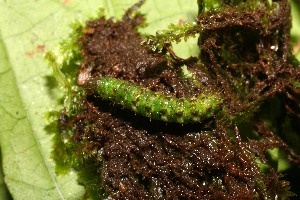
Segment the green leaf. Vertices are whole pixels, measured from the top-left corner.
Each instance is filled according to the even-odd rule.
[[[26,94],[22,93],[20,87],[29,90],[34,90],[41,93],[39,86],[40,82],[36,85],[29,84],[30,81],[23,81],[22,84],[18,84],[16,72],[8,57],[6,45],[5,47],[2,37],[0,37],[0,51],[1,61],[0,84],[0,93],[1,101],[0,114],[1,120],[0,124],[1,130],[1,145],[3,161],[3,168],[5,175],[4,179],[10,191],[15,199],[29,199],[33,197],[41,197],[46,196],[52,199],[63,199],[64,194],[51,168],[51,162],[47,157],[47,153],[42,147],[43,142],[48,139],[46,135],[42,136],[44,122],[36,117],[41,119],[44,111],[42,100],[33,98],[32,94]],[[27,102],[24,99],[24,95],[29,95]],[[31,101],[31,105],[28,105],[29,101]]]
[[[2,166],[1,150],[0,148],[0,199],[5,200],[11,199],[10,198],[10,196],[8,190],[4,181],[4,178]]]
[[[294,51],[296,57],[300,62],[300,1],[298,0],[291,0],[291,4],[292,8],[291,10],[292,20],[292,25],[291,34],[294,45],[295,50]]]
[[[43,55],[45,51],[50,50],[57,46],[61,40],[67,37],[70,30],[68,25],[76,19],[85,20],[92,16],[96,16],[99,7],[104,7],[106,16],[115,16],[119,19],[125,10],[138,1],[132,0],[48,0],[38,1],[16,0],[0,0],[0,7],[0,61],[0,140],[4,178],[5,183],[14,199],[81,199],[84,193],[84,188],[76,183],[76,173],[72,172],[64,176],[57,176],[54,170],[55,164],[51,157],[52,139],[53,135],[47,133],[46,129],[47,123],[44,116],[51,108],[56,106],[61,95],[52,76],[52,71],[44,60]],[[157,30],[164,29],[171,23],[177,23],[181,20],[194,20],[196,16],[197,6],[195,1],[179,0],[171,3],[167,1],[152,0],[147,2],[140,11],[146,15],[148,26],[142,31],[153,33]],[[3,182],[0,182],[0,186],[4,186]],[[0,188],[0,192],[5,191]]]

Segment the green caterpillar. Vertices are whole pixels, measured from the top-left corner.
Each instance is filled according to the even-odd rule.
[[[104,77],[96,82],[97,93],[105,100],[109,100],[117,104],[122,105],[125,109],[130,109],[143,116],[148,117],[151,119],[160,120],[167,122],[186,123],[199,123],[206,119],[214,116],[221,106],[222,100],[220,97],[214,94],[202,94],[197,97],[189,98],[178,98],[171,96],[166,96],[159,92],[154,92],[146,88],[139,86],[135,86],[127,81],[121,80],[114,78]]]

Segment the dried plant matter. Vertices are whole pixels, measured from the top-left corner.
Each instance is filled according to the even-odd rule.
[[[110,196],[115,199],[237,199],[288,198],[292,194],[289,190],[289,184],[270,162],[267,151],[276,148],[284,149],[292,163],[299,164],[299,158],[293,147],[284,142],[281,137],[287,127],[291,129],[299,122],[299,91],[295,86],[299,79],[299,65],[292,56],[289,45],[290,9],[287,0],[275,1],[270,5],[268,1],[253,0],[248,2],[234,2],[224,1],[218,9],[204,9],[206,5],[199,2],[200,13],[197,20],[198,24],[178,26],[172,25],[169,30],[162,31],[155,36],[147,36],[143,39],[136,29],[143,21],[143,17],[138,14],[132,15],[133,10],[142,5],[143,0],[127,11],[122,21],[115,22],[111,19],[102,18],[88,22],[79,41],[83,58],[77,82],[82,86],[82,93],[76,111],[63,113],[60,118],[61,139],[68,140],[60,154],[68,155],[66,161],[81,172],[86,172],[91,165],[96,175],[92,180],[81,180],[87,189],[89,195],[96,198]],[[137,96],[146,94],[139,92],[132,92],[137,88],[145,88],[153,95],[158,94],[162,97],[161,101],[167,101],[166,96],[176,99],[185,98],[190,99],[207,94],[215,94],[222,97],[223,104],[217,104],[220,108],[216,114],[196,123],[186,125],[161,121],[158,117],[151,121],[146,113],[143,117],[133,106],[140,101]],[[201,55],[196,58],[181,59],[172,51],[172,41],[177,41],[194,35],[200,33],[199,44]],[[268,120],[264,117],[274,111],[266,108],[277,99],[277,115],[272,115],[272,119]],[[97,80],[102,80],[110,90],[103,94],[97,90]],[[181,68],[185,64],[193,78],[183,77]],[[284,128],[275,122],[284,116],[288,122]],[[116,91],[120,86],[119,82],[129,87],[127,93],[123,87],[122,92]],[[131,97],[130,106],[122,108]],[[154,102],[142,102],[146,105]],[[156,108],[148,112],[157,112]],[[115,80],[114,85],[108,80]]]

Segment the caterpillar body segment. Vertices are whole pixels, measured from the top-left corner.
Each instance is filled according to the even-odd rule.
[[[187,98],[178,98],[171,96],[166,96],[159,92],[150,91],[150,89],[139,86],[135,86],[127,81],[114,78],[104,77],[96,82],[97,92],[101,98],[112,101],[112,102],[123,106],[124,108],[129,109],[141,115],[152,119],[166,121],[164,122],[187,123],[198,123],[208,118],[214,117],[221,107],[222,99],[218,95],[212,94],[202,94],[197,97]]]

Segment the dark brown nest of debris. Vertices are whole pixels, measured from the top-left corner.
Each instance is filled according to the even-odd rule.
[[[203,50],[200,57],[201,63],[194,59],[188,60],[184,63],[200,82],[205,85],[205,89],[221,93],[226,101],[224,105],[230,114],[249,113],[235,124],[228,123],[226,119],[210,120],[197,124],[186,125],[149,120],[110,102],[103,100],[87,86],[87,94],[82,100],[83,110],[74,116],[70,116],[67,122],[61,123],[62,129],[73,127],[74,133],[72,137],[73,149],[88,156],[87,162],[93,160],[102,186],[107,195],[115,199],[260,199],[280,197],[284,198],[290,196],[288,182],[283,180],[281,175],[270,165],[263,168],[257,162],[268,163],[267,150],[279,147],[285,149],[291,161],[297,162],[297,156],[279,136],[285,131],[282,123],[276,123],[282,120],[290,120],[292,129],[299,130],[299,92],[290,85],[291,78],[297,78],[299,71],[290,61],[291,57],[289,46],[290,12],[288,3],[283,0],[277,2],[281,8],[276,12],[271,14],[265,9],[235,11],[233,6],[228,6],[221,12],[212,11],[201,13],[197,21],[205,27],[199,40],[199,47]],[[141,45],[142,38],[136,29],[143,21],[143,16],[137,15],[130,19],[130,9],[121,21],[115,22],[111,19],[103,18],[88,22],[84,36],[80,39],[84,61],[79,73],[84,73],[88,70],[93,78],[109,76],[130,81],[135,84],[178,97],[190,97],[200,94],[204,90],[181,76],[180,68],[183,64],[182,60],[171,59],[167,50],[160,53],[151,52],[147,47]],[[276,100],[278,107],[275,115],[272,110],[262,111],[258,107],[271,105]],[[264,115],[273,115],[274,123],[266,122]],[[262,16],[269,19],[268,23],[261,23]]]

